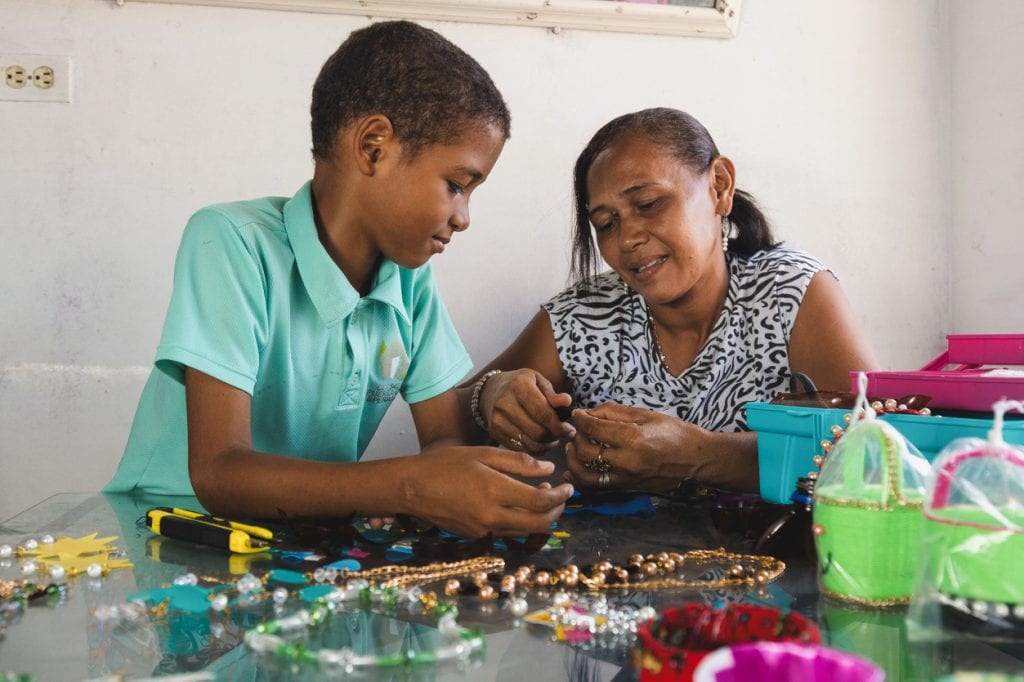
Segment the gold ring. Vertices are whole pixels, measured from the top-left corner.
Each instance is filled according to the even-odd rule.
[[[522,441],[523,435],[521,432],[516,438],[511,438],[509,442],[517,449],[523,449],[524,445]]]

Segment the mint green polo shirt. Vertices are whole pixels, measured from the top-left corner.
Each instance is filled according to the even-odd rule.
[[[340,462],[355,461],[362,455],[394,397],[400,393],[409,404],[426,400],[453,388],[473,366],[442,303],[430,264],[412,270],[383,259],[370,293],[362,299],[323,248],[313,218],[311,183],[305,184],[292,199],[274,197],[207,207],[195,213],[186,227],[176,259],[173,292],[154,366],[143,391],[122,460],[105,492],[145,491],[158,494],[193,495],[188,473],[184,367],[192,367],[250,394],[253,447],[257,450],[311,460]]]

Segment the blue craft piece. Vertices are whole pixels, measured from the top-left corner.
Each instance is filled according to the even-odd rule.
[[[353,559],[344,559],[342,560],[336,561],[326,565],[325,568],[332,568],[340,571],[347,570],[352,572],[361,570],[361,563]]]
[[[148,604],[157,604],[167,601],[169,609],[174,609],[198,614],[206,611],[210,606],[210,596],[211,590],[195,585],[173,585],[165,588],[157,588],[133,594],[128,597],[128,601],[143,601]]]
[[[495,550],[499,550],[499,551],[508,549],[506,543],[502,540],[498,539],[493,542],[493,546]]]
[[[395,547],[387,550],[385,554],[386,560],[392,562],[399,562],[406,561],[413,556],[411,548],[399,547]]]
[[[304,584],[308,582],[306,576],[301,573],[287,569],[273,569],[267,575],[268,582],[295,585]]]
[[[279,555],[280,560],[287,563],[299,563],[318,559],[320,557],[315,552],[307,551],[290,551],[286,552],[281,552]]]
[[[393,538],[395,534],[389,531],[381,529],[370,529],[363,532],[362,534],[365,539],[376,544],[382,544]]]
[[[638,495],[629,499],[618,502],[610,502],[586,505],[580,504],[577,498],[581,494],[576,492],[570,500],[570,504],[566,504],[564,515],[571,515],[583,510],[606,516],[645,516],[655,514],[655,509],[650,496],[646,495]]]
[[[306,587],[300,590],[298,594],[301,600],[307,603],[311,603],[321,598],[337,589],[331,585],[325,584],[318,584]]]

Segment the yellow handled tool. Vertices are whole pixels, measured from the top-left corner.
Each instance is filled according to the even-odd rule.
[[[177,514],[167,508],[153,508],[146,513],[146,526],[155,533],[167,537],[220,548],[236,553],[253,553],[265,551],[270,548],[270,543],[263,539],[253,539],[249,532],[235,528]]]

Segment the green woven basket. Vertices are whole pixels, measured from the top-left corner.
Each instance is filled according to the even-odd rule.
[[[990,505],[986,508],[972,504],[948,504],[953,479],[957,468],[964,462],[990,456],[991,450],[982,449],[960,453],[944,461],[937,474],[935,488],[927,510],[924,530],[932,580],[940,592],[956,597],[1012,605],[1024,604],[1024,583],[1016,572],[1024,563],[1024,509]],[[1024,461],[1015,455],[1002,454],[1002,458],[1009,463],[1024,467]]]
[[[827,595],[867,605],[883,606],[906,603],[913,594],[923,526],[923,493],[917,489],[903,487],[903,458],[906,451],[900,436],[887,424],[876,422],[850,429],[841,441],[842,449],[833,451],[823,466],[820,484],[815,488],[814,519],[821,585]],[[881,483],[865,483],[865,454],[871,440],[881,453]],[[828,471],[829,466],[842,467],[842,472]]]

